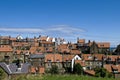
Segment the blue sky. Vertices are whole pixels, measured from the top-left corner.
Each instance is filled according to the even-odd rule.
[[[91,39],[89,40],[104,41],[111,42],[111,46],[114,46],[120,43],[120,38],[119,34],[120,30],[120,4],[119,6],[120,1],[118,0],[0,0],[0,35],[9,35],[16,36],[19,34],[23,35],[25,37],[29,36],[27,37],[38,36],[39,34],[44,35],[46,35],[54,37],[62,37],[66,39],[67,40],[75,42],[78,36],[80,38],[84,38],[87,40]]]

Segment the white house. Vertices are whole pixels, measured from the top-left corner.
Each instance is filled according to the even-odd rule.
[[[82,58],[77,55],[76,54],[72,60],[71,65],[72,63],[71,68],[72,72],[73,70],[75,60],[82,60]]]

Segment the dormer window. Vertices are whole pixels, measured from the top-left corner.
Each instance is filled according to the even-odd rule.
[[[98,60],[97,57],[94,57],[94,60]]]
[[[113,69],[114,74],[115,73],[118,73],[118,69]]]
[[[88,59],[92,59],[92,56],[88,56]]]
[[[56,62],[60,62],[58,58],[56,61]]]
[[[51,62],[51,60],[46,60],[49,62]]]

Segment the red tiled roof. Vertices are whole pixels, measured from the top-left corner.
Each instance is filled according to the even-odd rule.
[[[73,54],[79,54],[82,53],[78,50],[70,50],[70,53]]]
[[[85,44],[85,39],[80,39],[79,38],[78,43]]]
[[[118,71],[118,67],[115,65],[111,65],[112,69],[117,69]]]
[[[3,47],[0,47],[0,52],[12,52],[14,50],[9,46],[11,45],[0,45]]]
[[[120,59],[120,56],[114,55],[109,55],[106,57],[111,59],[111,61],[115,61],[119,56]]]
[[[112,72],[112,69],[110,64],[105,64],[104,67],[107,71]]]
[[[74,55],[62,55],[63,61],[63,62],[70,61],[74,58]]]
[[[46,41],[47,40],[47,36],[41,36],[38,40],[42,41]]]
[[[91,57],[94,57],[90,54],[82,54],[82,58],[85,60],[92,60],[93,58]]]
[[[10,37],[10,40],[15,41],[18,39],[12,37],[11,39]]]
[[[86,66],[85,63],[85,61],[79,60],[75,60],[75,64],[78,63],[82,66]]]
[[[36,72],[35,67],[31,67],[30,70],[31,73],[35,73]]]
[[[106,55],[102,54],[94,54],[93,56],[97,58],[97,60],[102,60],[102,58]]]
[[[70,53],[70,50],[68,49],[61,49],[60,52],[62,53],[67,52],[65,53]]]
[[[106,55],[102,54],[92,54],[94,55],[90,54],[82,54],[83,59],[86,60],[94,60],[95,57],[97,60],[102,60],[102,58]]]
[[[95,75],[95,71],[93,70],[85,70],[84,72],[90,75],[94,76]]]
[[[1,39],[10,39],[10,36],[0,36]]]
[[[60,54],[46,54],[45,57],[45,62],[49,62],[47,61],[51,60],[51,62],[62,62],[62,55]]]
[[[39,73],[43,74],[44,72],[45,74],[45,68],[43,67],[39,67]]]

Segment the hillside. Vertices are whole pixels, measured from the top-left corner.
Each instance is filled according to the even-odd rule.
[[[120,79],[108,78],[101,78],[88,76],[74,75],[30,75],[26,76],[21,76],[16,79],[17,80],[118,80]],[[13,80],[15,80],[14,78]]]

